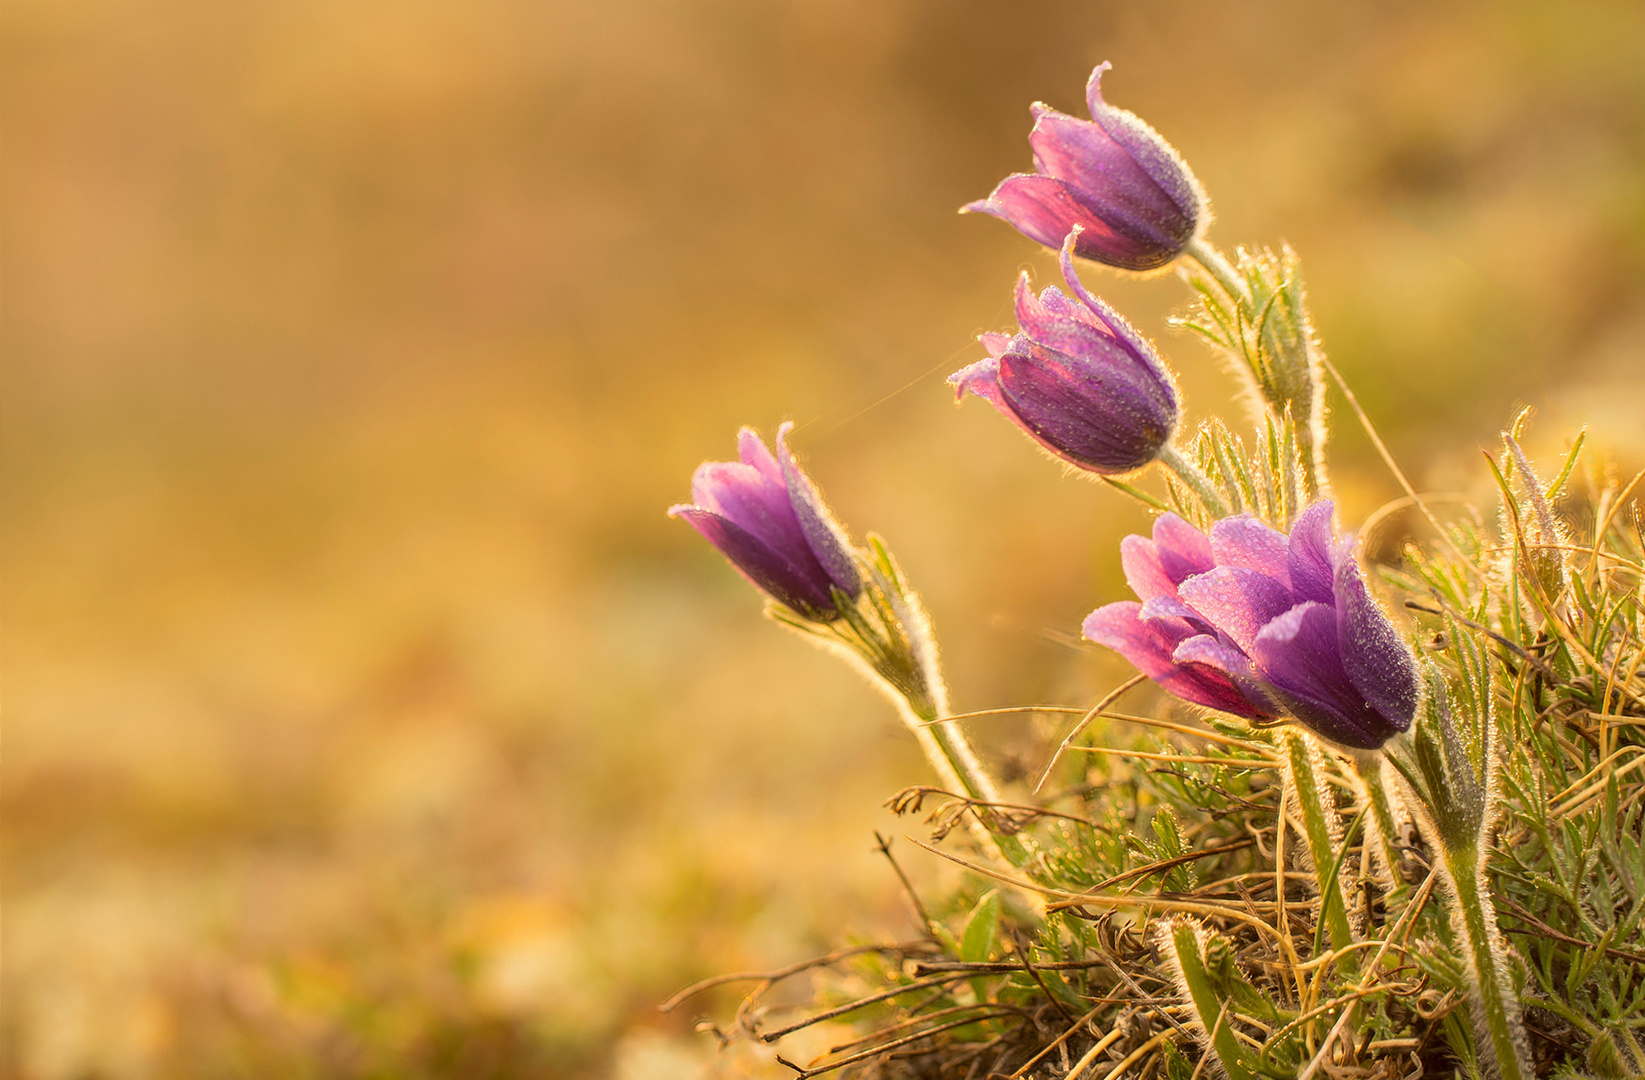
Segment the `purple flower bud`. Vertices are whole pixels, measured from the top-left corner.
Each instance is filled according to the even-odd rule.
[[[1217,521],[1208,536],[1171,513],[1155,522],[1152,540],[1130,535],[1121,544],[1123,572],[1140,601],[1109,604],[1088,615],[1082,630],[1088,639],[1115,649],[1161,686],[1184,700],[1250,719],[1292,717],[1332,743],[1359,749],[1377,749],[1390,737],[1409,728],[1420,698],[1417,663],[1388,616],[1368,591],[1350,540],[1334,543],[1332,502],[1323,500],[1302,511],[1287,537],[1246,514]]]
[[[839,617],[832,590],[837,589],[854,599],[861,592],[861,581],[851,555],[849,540],[828,511],[811,481],[799,468],[784,441],[793,424],[785,423],[778,430],[775,457],[751,427],[739,430],[739,462],[704,462],[692,476],[693,504],[675,505],[667,513],[684,518],[716,547],[754,585],[793,610],[809,618],[826,621]]]
[[[1033,240],[1056,250],[1074,225],[1085,227],[1075,251],[1076,255],[1122,269],[1144,272],[1171,263],[1210,218],[1206,198],[1196,179],[1173,147],[1136,115],[1104,103],[1099,80],[1110,66],[1106,61],[1094,70],[1087,84],[1087,100],[1093,121],[1079,120],[1038,103],[1031,107],[1035,122],[1030,138],[1037,172],[1008,176],[989,197],[962,208],[999,217]]]
[[[993,332],[979,338],[990,356],[949,377],[959,398],[968,390],[986,400],[1055,455],[1078,466],[1106,475],[1129,472],[1150,463],[1171,437],[1178,419],[1178,403],[1171,377],[1149,343],[1108,306],[1088,292],[1075,275],[1070,254],[1081,231],[1077,224],[1062,245],[1061,270],[1079,303],[1050,286],[1035,298],[1025,272],[1016,285],[1016,312],[1021,331],[1013,338]]]

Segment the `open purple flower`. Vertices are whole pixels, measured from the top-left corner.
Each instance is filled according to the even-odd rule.
[[[1145,674],[1182,699],[1252,720],[1290,716],[1331,742],[1356,749],[1375,750],[1394,734],[1407,730],[1419,704],[1419,682],[1415,660],[1386,613],[1370,595],[1350,541],[1334,542],[1332,502],[1323,500],[1305,509],[1286,536],[1246,514],[1215,522],[1208,536],[1172,513],[1159,517],[1151,539],[1133,535],[1121,542],[1122,563],[1128,583],[1141,601],[1108,604],[1089,615],[1082,626],[1086,638],[1117,650]]]
[[[1036,173],[1008,176],[989,197],[962,208],[1002,218],[1028,237],[1054,249],[1059,248],[1074,225],[1085,227],[1075,254],[1125,270],[1148,271],[1165,265],[1175,259],[1209,219],[1207,201],[1195,177],[1173,147],[1135,114],[1105,104],[1099,82],[1110,65],[1106,61],[1094,70],[1087,84],[1087,100],[1093,121],[1084,121],[1037,103],[1031,108],[1035,121],[1030,137]]]
[[[693,503],[672,506],[667,513],[686,519],[752,583],[782,604],[809,618],[827,622],[840,616],[834,598],[834,588],[854,599],[862,588],[845,533],[834,521],[810,480],[799,468],[784,441],[793,424],[785,423],[778,430],[775,456],[750,427],[739,430],[739,462],[703,462],[692,476]]]
[[[1078,466],[1103,474],[1120,474],[1140,468],[1153,460],[1171,437],[1178,419],[1178,402],[1171,376],[1149,343],[1108,306],[1085,289],[1074,272],[1070,255],[1082,230],[1076,225],[1061,249],[1062,273],[1078,301],[1049,286],[1036,298],[1024,273],[1016,286],[1016,312],[1021,332],[1012,337],[993,332],[979,338],[990,355],[949,377],[960,398],[968,390],[986,400],[1054,454]]]

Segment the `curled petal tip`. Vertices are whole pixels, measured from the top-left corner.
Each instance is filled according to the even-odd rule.
[[[1088,106],[1094,115],[1099,108],[1105,105],[1102,97],[1100,84],[1103,74],[1112,69],[1112,64],[1105,60],[1094,68],[1088,80],[1086,91]]]
[[[955,401],[961,401],[968,390],[987,400],[993,401],[998,395],[998,361],[992,356],[973,363],[951,375],[946,382],[955,387]]]

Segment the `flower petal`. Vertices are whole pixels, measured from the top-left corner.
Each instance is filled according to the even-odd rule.
[[[1190,576],[1208,571],[1215,565],[1207,536],[1178,515],[1168,512],[1156,519],[1152,529],[1152,537],[1162,569],[1173,584],[1179,585]]]
[[[1081,120],[1048,108],[1038,110],[1029,139],[1038,173],[1063,181],[1079,194],[1083,203],[1110,228],[1155,252],[1168,253],[1160,262],[1169,262],[1194,232],[1194,217],[1174,200],[1130,146],[1121,143],[1108,132],[1104,123]],[[1144,162],[1169,162],[1167,156],[1144,152]],[[1116,118],[1111,124],[1130,139],[1135,134]]]
[[[724,517],[778,550],[786,552],[805,548],[804,535],[794,514],[787,489],[780,479],[772,480],[758,466],[739,462],[703,462],[694,473],[691,487],[694,503],[701,508]]]
[[[1246,717],[1258,715],[1230,681],[1216,672],[1196,667],[1185,668],[1172,662],[1172,655],[1184,638],[1159,624],[1142,621],[1140,617],[1141,605],[1131,602],[1108,604],[1091,613],[1083,623],[1085,638],[1117,651],[1139,670],[1175,696],[1192,703]]]
[[[1208,535],[1213,556],[1218,565],[1244,567],[1261,573],[1290,589],[1291,582],[1287,561],[1288,538],[1248,513],[1216,521]]]
[[[1174,405],[1161,400],[1160,385],[1144,369],[1122,362],[1107,366],[1079,360],[1030,343],[1028,356],[1008,352],[999,359],[999,389],[1022,424],[1043,443],[1068,460],[1101,473],[1125,473],[1151,462],[1169,437],[1177,421]]]
[[[987,332],[979,335],[978,340],[984,347],[990,357],[996,359],[1008,350],[1011,339],[1010,335],[996,332]]]
[[[1260,633],[1250,653],[1258,671],[1287,712],[1321,736],[1340,745],[1363,749],[1378,749],[1392,732],[1384,720],[1365,702],[1348,679],[1338,650],[1336,613],[1330,605],[1305,601],[1268,623]]]
[[[991,355],[987,358],[975,362],[950,376],[947,382],[955,387],[956,400],[961,400],[968,390],[1001,410],[1006,412],[998,381],[999,368],[998,357],[991,345],[985,343]],[[1007,411],[1008,418],[1015,420],[1015,416]]]
[[[853,599],[861,593],[861,581],[851,554],[851,545],[843,529],[831,515],[815,487],[798,465],[785,440],[793,427],[792,422],[786,422],[779,427],[776,441],[777,453],[793,513],[811,551],[832,582]]]
[[[669,511],[670,515],[684,518],[718,549],[750,582],[790,608],[807,615],[815,614],[832,615],[835,610],[833,601],[819,583],[828,580],[811,568],[802,568],[757,536],[722,515],[694,506],[676,506]]]
[[[1282,584],[1259,572],[1242,567],[1219,566],[1207,572],[1193,576],[1178,586],[1179,595],[1210,624],[1227,635],[1238,646],[1249,654],[1258,635],[1266,624],[1293,607],[1292,595]]]
[[[745,426],[739,430],[738,437],[739,457],[742,463],[757,468],[765,477],[778,484],[785,484],[783,472],[776,459],[753,428]]]
[[[1106,61],[1093,70],[1087,85],[1087,106],[1094,120],[1116,144],[1124,149],[1138,166],[1170,201],[1186,222],[1187,232],[1181,238],[1183,243],[1191,237],[1202,219],[1207,216],[1205,196],[1196,178],[1176,149],[1154,129],[1134,113],[1108,105],[1101,95],[1101,76],[1111,66]]]
[[[1120,340],[1110,329],[1093,318],[1091,312],[1073,303],[1053,286],[1035,297],[1025,272],[1018,280],[1015,305],[1017,319],[1024,335],[1038,345],[1062,353],[1105,364],[1149,367],[1147,360],[1130,342]]]
[[[1394,731],[1407,731],[1418,707],[1420,684],[1416,663],[1386,612],[1370,594],[1352,550],[1344,551],[1335,576],[1337,630],[1339,650],[1348,679],[1364,701],[1380,715]]]
[[[1173,595],[1158,595],[1143,602],[1139,617],[1145,620],[1176,619],[1204,625],[1202,617],[1179,598]],[[1212,632],[1208,628],[1194,631],[1201,634]]]
[[[1322,500],[1311,505],[1300,513],[1292,524],[1287,554],[1287,563],[1292,589],[1298,601],[1334,603],[1333,519],[1334,505],[1331,500]]]
[[[1230,644],[1210,634],[1200,634],[1183,641],[1174,652],[1173,659],[1176,664],[1211,670],[1226,678],[1239,692],[1250,711],[1240,714],[1253,718],[1274,716],[1278,709],[1270,704],[1250,658]]]
[[[1084,226],[1075,254],[1124,269],[1147,270],[1166,264],[1177,253],[1162,258],[1160,247],[1121,232],[1103,220],[1073,187],[1052,177],[1035,174],[1015,174],[1002,181],[988,198],[965,205],[964,211],[984,213],[1003,219],[1030,238],[1054,250],[1059,249],[1075,223]]]

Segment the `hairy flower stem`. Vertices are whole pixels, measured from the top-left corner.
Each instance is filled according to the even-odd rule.
[[[1400,872],[1401,861],[1400,831],[1383,773],[1383,758],[1380,752],[1353,753],[1350,757],[1369,810],[1370,823],[1376,840],[1374,851],[1381,862],[1391,888],[1397,893],[1403,891],[1403,881]]]
[[[1227,301],[1204,299],[1206,312],[1220,329],[1213,339],[1227,355],[1274,422],[1283,423],[1288,416],[1293,423],[1305,502],[1313,502],[1330,490],[1322,451],[1325,439],[1322,359],[1311,326],[1293,252],[1242,253],[1237,265],[1204,239],[1195,239],[1184,248]]]
[[[1350,978],[1358,974],[1358,955],[1350,949],[1354,942],[1341,877],[1335,832],[1330,823],[1335,819],[1335,808],[1327,806],[1328,789],[1320,772],[1323,760],[1317,748],[1309,744],[1310,737],[1294,729],[1283,734],[1289,766],[1287,776],[1301,817],[1318,886],[1321,908],[1320,917],[1328,932],[1332,949],[1340,953],[1337,963],[1339,970]]]
[[[1234,301],[1249,304],[1250,296],[1245,282],[1237,270],[1217,248],[1202,237],[1196,237],[1187,244],[1183,251],[1200,265]]]
[[[948,707],[927,700],[916,702],[899,696],[899,714],[927,757],[943,786],[953,792],[981,802],[994,803],[999,801],[998,791],[992,779],[983,768],[964,733],[954,722],[943,722],[949,715]],[[984,848],[1015,868],[1021,868],[1029,861],[1030,854],[1018,837],[995,835],[975,814],[969,817],[973,835]]]
[[[1208,478],[1170,443],[1165,443],[1158,452],[1158,460],[1172,471],[1200,500],[1211,517],[1217,519],[1227,517],[1230,511],[1226,503]]]
[[[1494,1059],[1496,1074],[1504,1080],[1530,1080],[1535,1075],[1528,1058],[1520,1016],[1521,1011],[1507,968],[1507,962],[1485,878],[1483,854],[1476,848],[1451,849],[1441,845],[1442,873],[1454,899],[1454,926],[1473,980],[1472,1004],[1477,1028],[1488,1047],[1487,1059]]]

